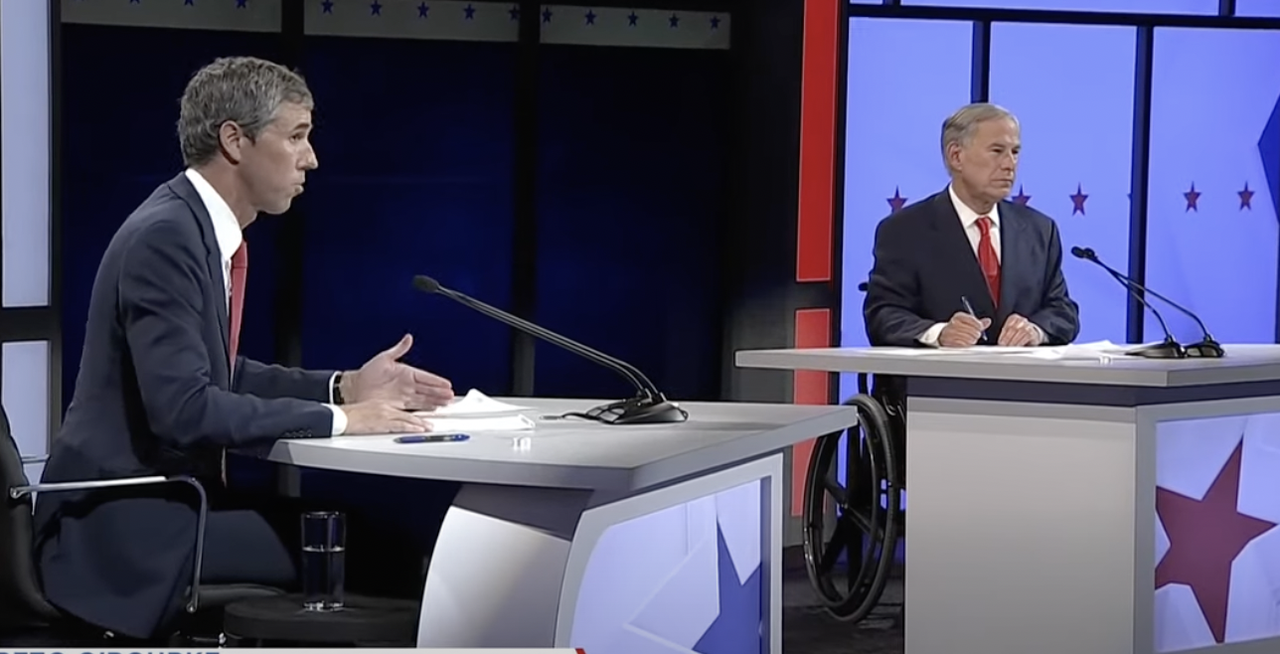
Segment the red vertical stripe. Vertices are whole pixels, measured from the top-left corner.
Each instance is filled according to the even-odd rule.
[[[830,347],[831,309],[821,308],[796,310],[794,320],[794,348]],[[795,371],[793,386],[793,402],[797,404],[824,405],[829,404],[829,373],[817,371]],[[814,444],[813,440],[796,444],[793,448],[791,483],[792,491],[791,515],[798,515],[802,513],[804,485],[808,466]]]
[[[797,221],[797,251],[796,280],[800,282],[826,282],[832,279],[834,188],[838,42],[841,0],[804,0],[804,10],[799,179],[799,203]]]

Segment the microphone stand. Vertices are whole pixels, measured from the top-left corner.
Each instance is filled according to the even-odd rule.
[[[683,422],[688,418],[688,412],[666,398],[647,377],[634,366],[461,293],[445,288],[429,277],[419,276],[414,278],[414,286],[424,292],[442,295],[484,315],[550,343],[616,372],[638,389],[635,396],[595,407],[584,412],[568,412],[561,417],[579,417],[593,420],[606,424],[643,424]]]
[[[1131,286],[1125,278],[1097,260],[1100,265],[1128,290],[1130,294],[1150,310],[1157,319],[1165,335],[1165,339],[1161,342],[1132,349],[1125,351],[1127,355],[1156,359],[1180,359],[1189,357],[1187,350],[1172,335],[1161,315]]]
[[[1129,294],[1151,311],[1158,321],[1165,336],[1162,342],[1127,350],[1126,355],[1155,359],[1179,359],[1188,358],[1188,352],[1173,336],[1162,316],[1137,290],[1136,283],[1101,261],[1091,249],[1073,247],[1071,251],[1072,255],[1095,264],[1102,268],[1124,287]]]

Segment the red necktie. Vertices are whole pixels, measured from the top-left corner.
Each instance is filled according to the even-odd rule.
[[[242,243],[232,256],[230,274],[230,300],[229,315],[230,321],[229,350],[231,368],[233,372],[238,349],[238,344],[241,326],[247,265],[247,243]]]
[[[999,306],[1000,298],[1000,264],[992,242],[990,232],[991,224],[990,217],[982,216],[976,222],[980,232],[981,236],[977,251],[977,257],[995,306]]]

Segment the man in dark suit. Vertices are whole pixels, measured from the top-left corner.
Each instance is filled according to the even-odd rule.
[[[952,180],[947,189],[884,218],[876,229],[873,265],[864,302],[865,323],[871,345],[893,346],[969,347],[976,344],[1014,346],[1069,343],[1079,334],[1078,307],[1070,297],[1061,268],[1062,250],[1058,228],[1052,219],[1032,208],[1005,200],[1013,188],[1020,149],[1020,129],[1015,116],[993,104],[981,103],[964,106],[943,123],[942,152]]]
[[[210,499],[202,566],[202,582],[291,585],[296,578],[293,556],[297,543],[285,544],[263,512],[236,500],[223,485],[227,449],[269,446],[279,439],[422,431],[430,428],[411,411],[436,408],[453,398],[448,381],[398,362],[412,344],[408,336],[355,372],[311,371],[260,364],[237,354],[248,255],[241,231],[261,213],[280,214],[287,210],[318,162],[310,143],[312,96],[302,78],[279,65],[254,58],[219,59],[195,74],[182,96],[178,131],[187,170],[158,187],[121,226],[105,252],[92,291],[84,347],[75,393],[41,479],[45,482],[188,474],[203,482]],[[185,485],[157,485],[105,491],[40,495],[36,509],[37,557],[44,589],[52,604],[87,623],[134,639],[159,636],[179,611],[192,577],[198,505],[195,493]]]

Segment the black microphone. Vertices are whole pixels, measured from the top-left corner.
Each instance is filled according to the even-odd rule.
[[[413,280],[414,287],[425,293],[441,295],[509,326],[555,345],[618,373],[637,389],[636,397],[596,407],[584,412],[569,412],[563,417],[582,417],[608,424],[672,423],[686,421],[688,412],[666,398],[647,377],[632,365],[610,356],[504,311],[441,285],[435,279],[418,274]]]
[[[1097,264],[1109,273],[1157,317],[1166,336],[1166,342],[1129,352],[1130,354],[1152,358],[1220,358],[1224,356],[1224,350],[1213,338],[1200,318],[1195,314],[1166,297],[1147,288],[1126,275],[1118,272],[1101,261],[1092,248],[1081,248],[1076,246],[1071,249],[1072,256]],[[1190,317],[1200,326],[1204,338],[1199,342],[1183,347],[1174,340],[1170,331],[1159,313],[1144,297],[1147,292]],[[1177,354],[1180,349],[1183,354]]]
[[[1101,267],[1106,271],[1118,282],[1122,284],[1131,296],[1135,298],[1147,308],[1157,318],[1165,335],[1165,340],[1161,343],[1134,349],[1125,353],[1146,358],[1187,358],[1188,354],[1183,346],[1176,341],[1160,313],[1138,292],[1128,277],[1111,268],[1100,260],[1092,249],[1073,246],[1071,252],[1073,256],[1093,263]]]

